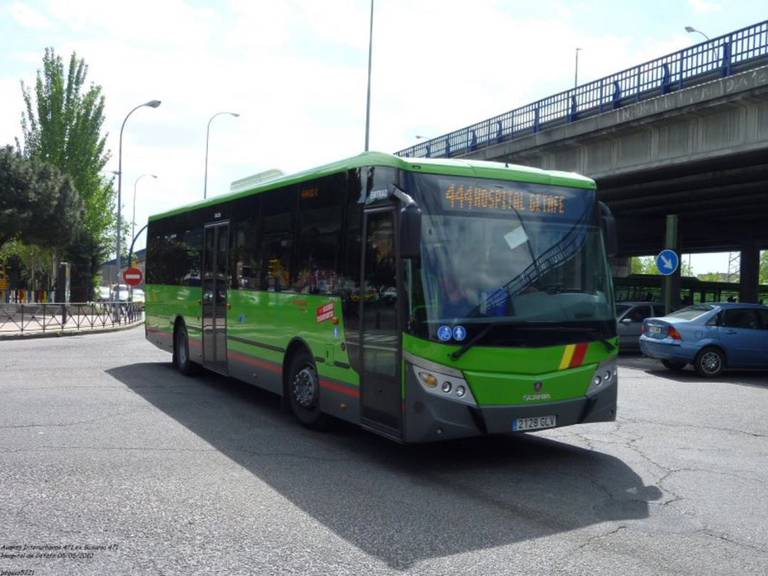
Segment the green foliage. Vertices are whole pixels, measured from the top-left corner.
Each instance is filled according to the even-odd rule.
[[[38,244],[49,247],[69,243],[80,230],[83,214],[83,206],[70,178],[49,164],[33,159],[25,159],[9,146],[0,149],[0,241],[0,247],[14,239],[18,239],[28,244]]]
[[[763,250],[760,255],[759,276],[759,280],[760,284],[768,284],[768,250]]]
[[[110,247],[115,225],[115,195],[111,179],[105,179],[101,174],[110,157],[106,147],[106,135],[102,135],[105,101],[99,85],[85,85],[88,68],[83,59],[77,59],[75,52],[71,56],[66,71],[61,57],[57,56],[52,48],[47,48],[44,53],[42,70],[38,70],[34,91],[22,84],[22,90],[25,107],[21,122],[24,140],[22,151],[26,158],[43,160],[52,164],[70,177],[84,204],[83,230],[65,245],[64,254],[73,265],[73,286],[79,286],[86,292],[79,295],[84,299],[89,297],[93,278]]]
[[[631,257],[631,274],[657,274],[659,273],[655,265],[654,257]]]
[[[47,277],[51,269],[53,258],[52,250],[38,245],[24,243],[17,239],[4,243],[0,249],[0,264],[6,264],[18,270],[21,279],[25,280],[28,287],[34,289],[41,287],[39,280],[43,277]]]

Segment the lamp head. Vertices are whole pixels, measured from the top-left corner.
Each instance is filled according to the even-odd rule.
[[[152,100],[146,103],[145,102],[145,106],[150,106],[148,107],[156,108],[160,106],[161,102],[160,100]]]
[[[685,31],[689,33],[693,33],[696,32],[696,29],[691,26],[685,26]]]

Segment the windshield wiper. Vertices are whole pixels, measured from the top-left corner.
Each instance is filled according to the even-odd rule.
[[[598,341],[603,344],[608,352],[614,351],[615,347],[608,339],[604,330],[596,327],[586,327],[564,326],[561,324],[554,323],[547,325],[529,321],[519,321],[515,322],[510,322],[490,323],[463,344],[460,348],[449,355],[450,359],[457,360],[478,342],[490,333],[493,328],[500,325],[507,326],[524,326],[535,329],[545,331],[578,332],[585,332],[589,334],[598,336]]]
[[[450,359],[457,360],[474,345],[491,331],[498,324],[490,323],[463,344],[460,348],[449,355]]]
[[[528,321],[516,321],[514,322],[496,322],[487,324],[483,329],[463,344],[462,347],[450,354],[449,357],[456,361],[458,359],[467,351],[488,334],[493,328],[501,325],[504,326],[529,326],[535,323]]]

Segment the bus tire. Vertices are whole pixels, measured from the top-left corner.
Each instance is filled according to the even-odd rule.
[[[189,351],[189,345],[187,331],[183,322],[179,322],[176,326],[174,333],[173,364],[176,369],[185,376],[193,376],[196,372],[196,365],[190,360]]]
[[[288,402],[292,412],[297,420],[305,427],[315,430],[324,430],[328,424],[328,416],[321,412],[319,399],[320,395],[319,377],[313,358],[305,349],[300,349],[292,356],[289,365],[286,393],[288,397]]]
[[[704,377],[709,378],[719,376],[725,367],[725,355],[721,350],[715,347],[705,347],[697,355],[694,361],[694,367],[698,375]]]

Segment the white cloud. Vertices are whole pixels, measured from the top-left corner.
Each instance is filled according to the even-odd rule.
[[[19,2],[15,2],[8,7],[9,13],[14,20],[23,27],[32,29],[41,30],[49,29],[53,26],[50,20],[37,10],[26,4]]]
[[[721,11],[722,6],[720,4],[706,0],[688,0],[688,3],[695,13],[700,14],[709,14]]]

